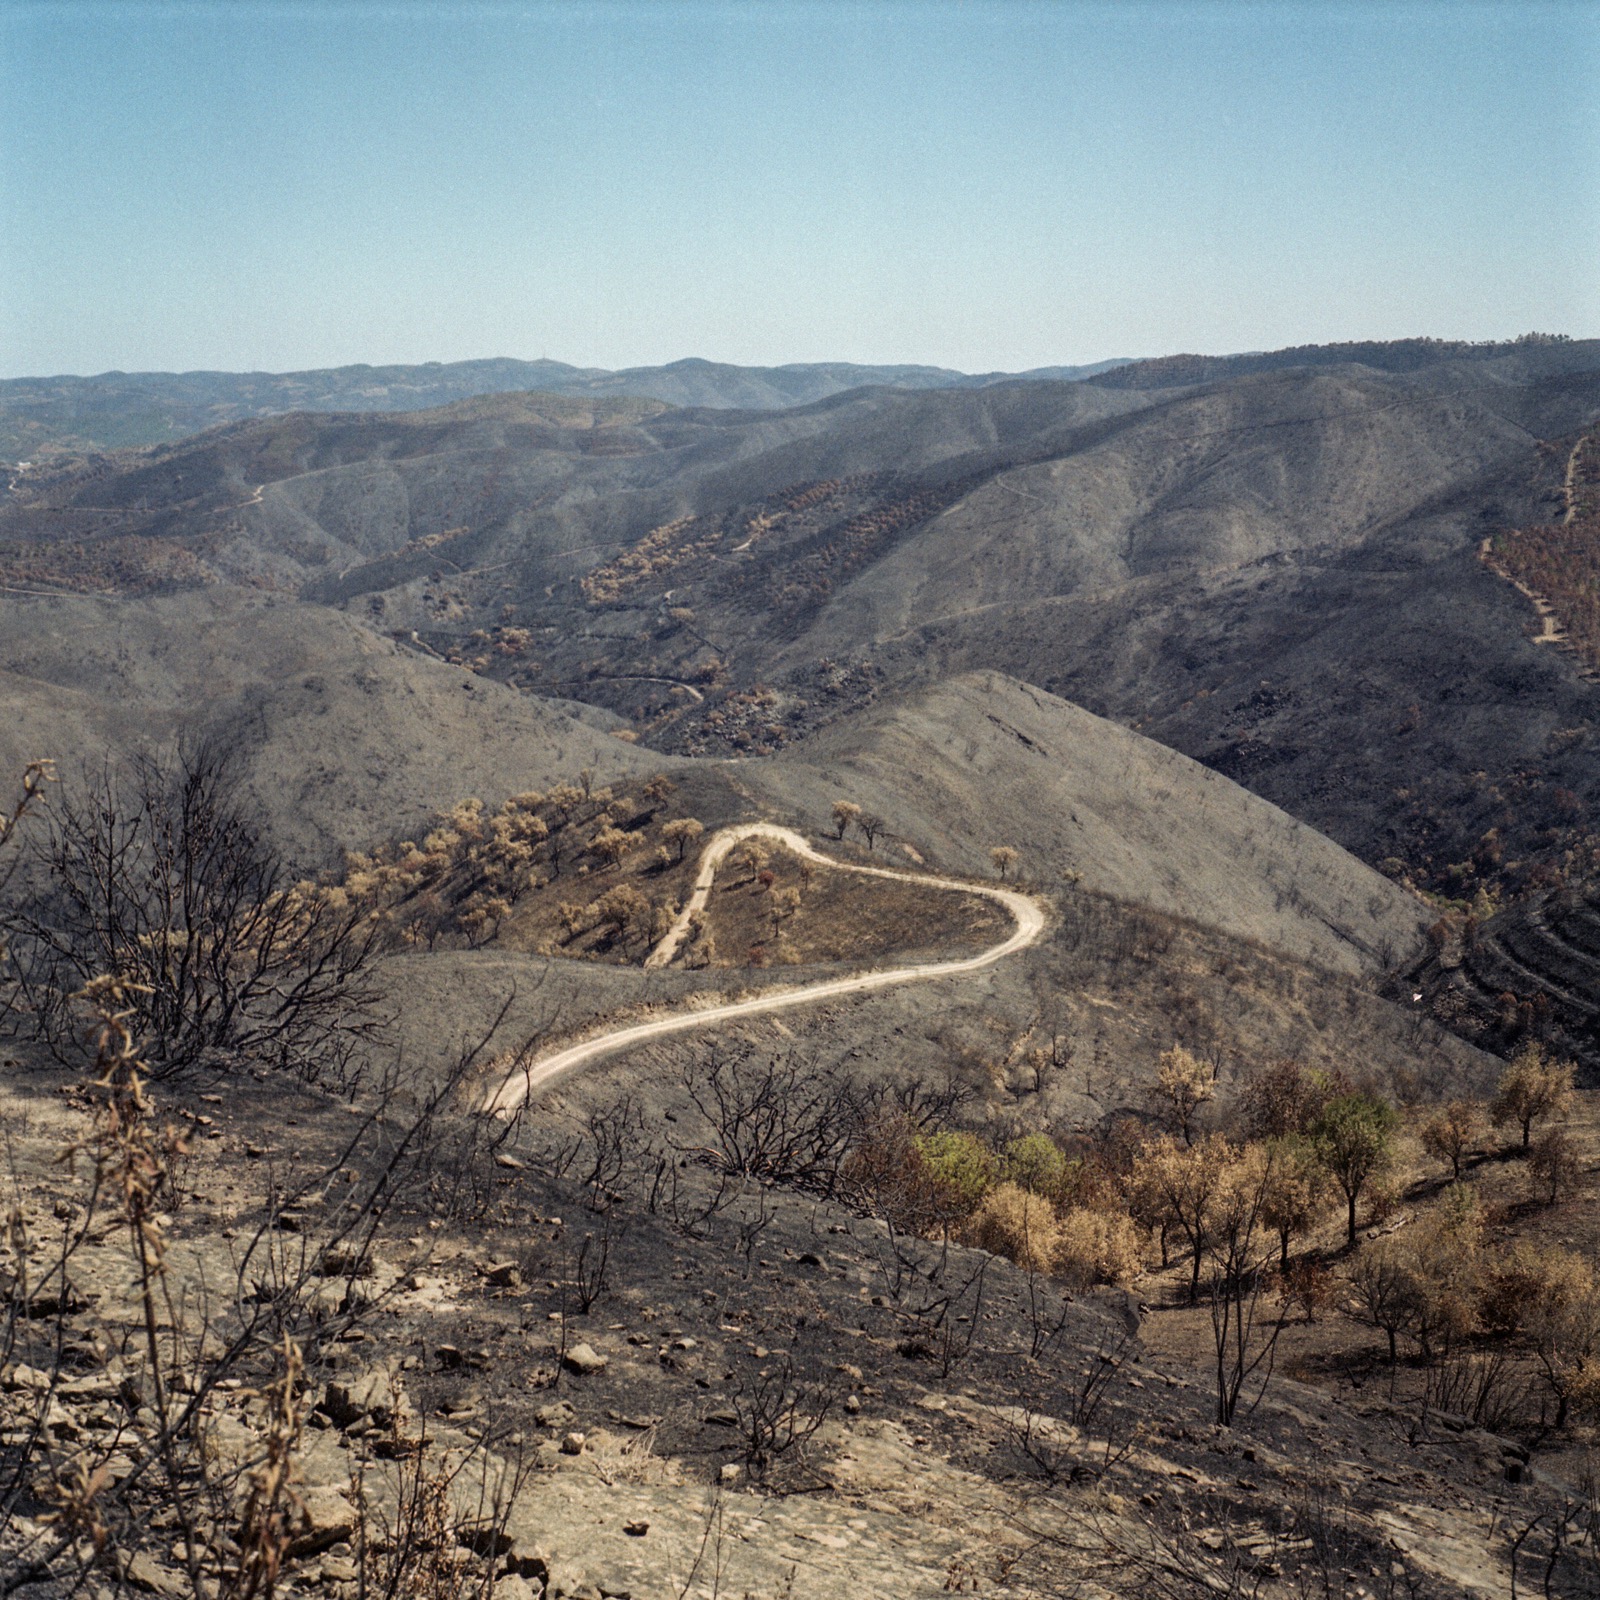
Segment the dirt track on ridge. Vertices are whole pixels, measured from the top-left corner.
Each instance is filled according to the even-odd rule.
[[[1036,942],[1045,928],[1045,907],[1040,900],[1023,892],[926,874],[867,866],[833,859],[814,849],[799,833],[769,823],[750,823],[719,830],[703,849],[693,891],[682,912],[647,960],[646,966],[664,966],[676,954],[694,913],[704,906],[719,864],[736,844],[751,837],[770,838],[801,857],[833,869],[920,883],[932,889],[982,895],[1001,903],[1017,923],[1009,938],[973,957],[875,970],[696,1010],[683,1011],[602,1033],[516,1068],[485,1102],[485,1110],[508,1116],[550,1082],[588,1063],[663,1036],[846,995],[978,971]]]

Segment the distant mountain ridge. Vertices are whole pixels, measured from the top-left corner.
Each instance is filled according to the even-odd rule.
[[[289,412],[381,412],[422,410],[488,394],[530,391],[571,396],[646,398],[681,407],[764,410],[803,405],[861,386],[914,390],[981,387],[1017,379],[1041,381],[1079,380],[1110,371],[1120,360],[1018,373],[969,374],[932,366],[823,363],[746,367],[691,358],[660,366],[611,371],[554,361],[498,358],[458,362],[384,366],[359,365],[288,373],[154,372],[0,379],[0,461],[16,462],[44,452],[130,448],[176,441],[220,424]]]
[[[1508,341],[1463,341],[1421,337],[1388,341],[1354,341],[1216,356],[1184,353],[1128,362],[1109,363],[1086,378],[1102,387],[1122,389],[1157,389],[1188,386],[1289,368],[1355,365],[1403,375],[1445,362],[1495,361],[1515,353],[1540,353],[1558,358],[1563,350],[1575,353],[1580,366],[1588,364],[1583,343],[1564,335],[1529,333]]]

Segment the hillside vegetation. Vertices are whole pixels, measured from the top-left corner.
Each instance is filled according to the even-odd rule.
[[[599,704],[655,748],[694,756],[770,753],[881,695],[957,672],[994,668],[1146,732],[1236,779],[1384,870],[1448,897],[1492,829],[1503,858],[1490,887],[1518,893],[1580,842],[1559,815],[1568,794],[1587,811],[1597,778],[1585,682],[1566,657],[1528,644],[1524,600],[1474,559],[1485,536],[1542,523],[1564,502],[1563,467],[1536,444],[1575,437],[1600,407],[1593,343],[1534,339],[1484,348],[1423,341],[1300,350],[1174,366],[1146,363],[1082,382],[1034,381],[920,390],[854,390],[774,412],[685,410],[604,395],[478,398],[438,412],[256,419],[138,457],[108,457],[26,473],[0,501],[0,546],[12,588],[101,587],[129,592],[241,583],[345,609],[376,630],[532,694]]]
[[[1493,347],[1407,341],[1139,363],[1083,381],[898,371],[665,369],[658,397],[621,375],[539,368],[559,393],[486,394],[509,366],[57,387],[35,421],[121,393],[121,426],[187,426],[167,401],[262,410],[148,449],[45,457],[0,490],[0,1006],[7,1201],[0,1234],[0,1590],[216,1600],[987,1593],[1010,1600],[1586,1597],[1600,1590],[1600,1347],[1594,1074],[1600,1067],[1600,685],[1588,664],[1600,343],[1531,338]]]

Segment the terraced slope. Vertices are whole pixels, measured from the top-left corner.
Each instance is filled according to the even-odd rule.
[[[1419,968],[1415,979],[1436,1015],[1449,1026],[1491,1049],[1508,1050],[1529,1035],[1545,1040],[1556,1051],[1580,1062],[1590,1083],[1600,1081],[1600,884],[1540,893],[1473,928]]]

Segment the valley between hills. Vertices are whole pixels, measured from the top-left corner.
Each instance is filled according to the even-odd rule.
[[[0,816],[0,991],[11,1216],[0,1252],[0,1571],[8,1594],[254,1594],[463,1596],[1475,1596],[1600,1594],[1600,711],[1596,711],[1600,343],[1534,336],[1495,346],[1416,340],[974,377],[928,369],[662,367],[608,375],[537,362],[279,375],[141,375],[0,385]]]

